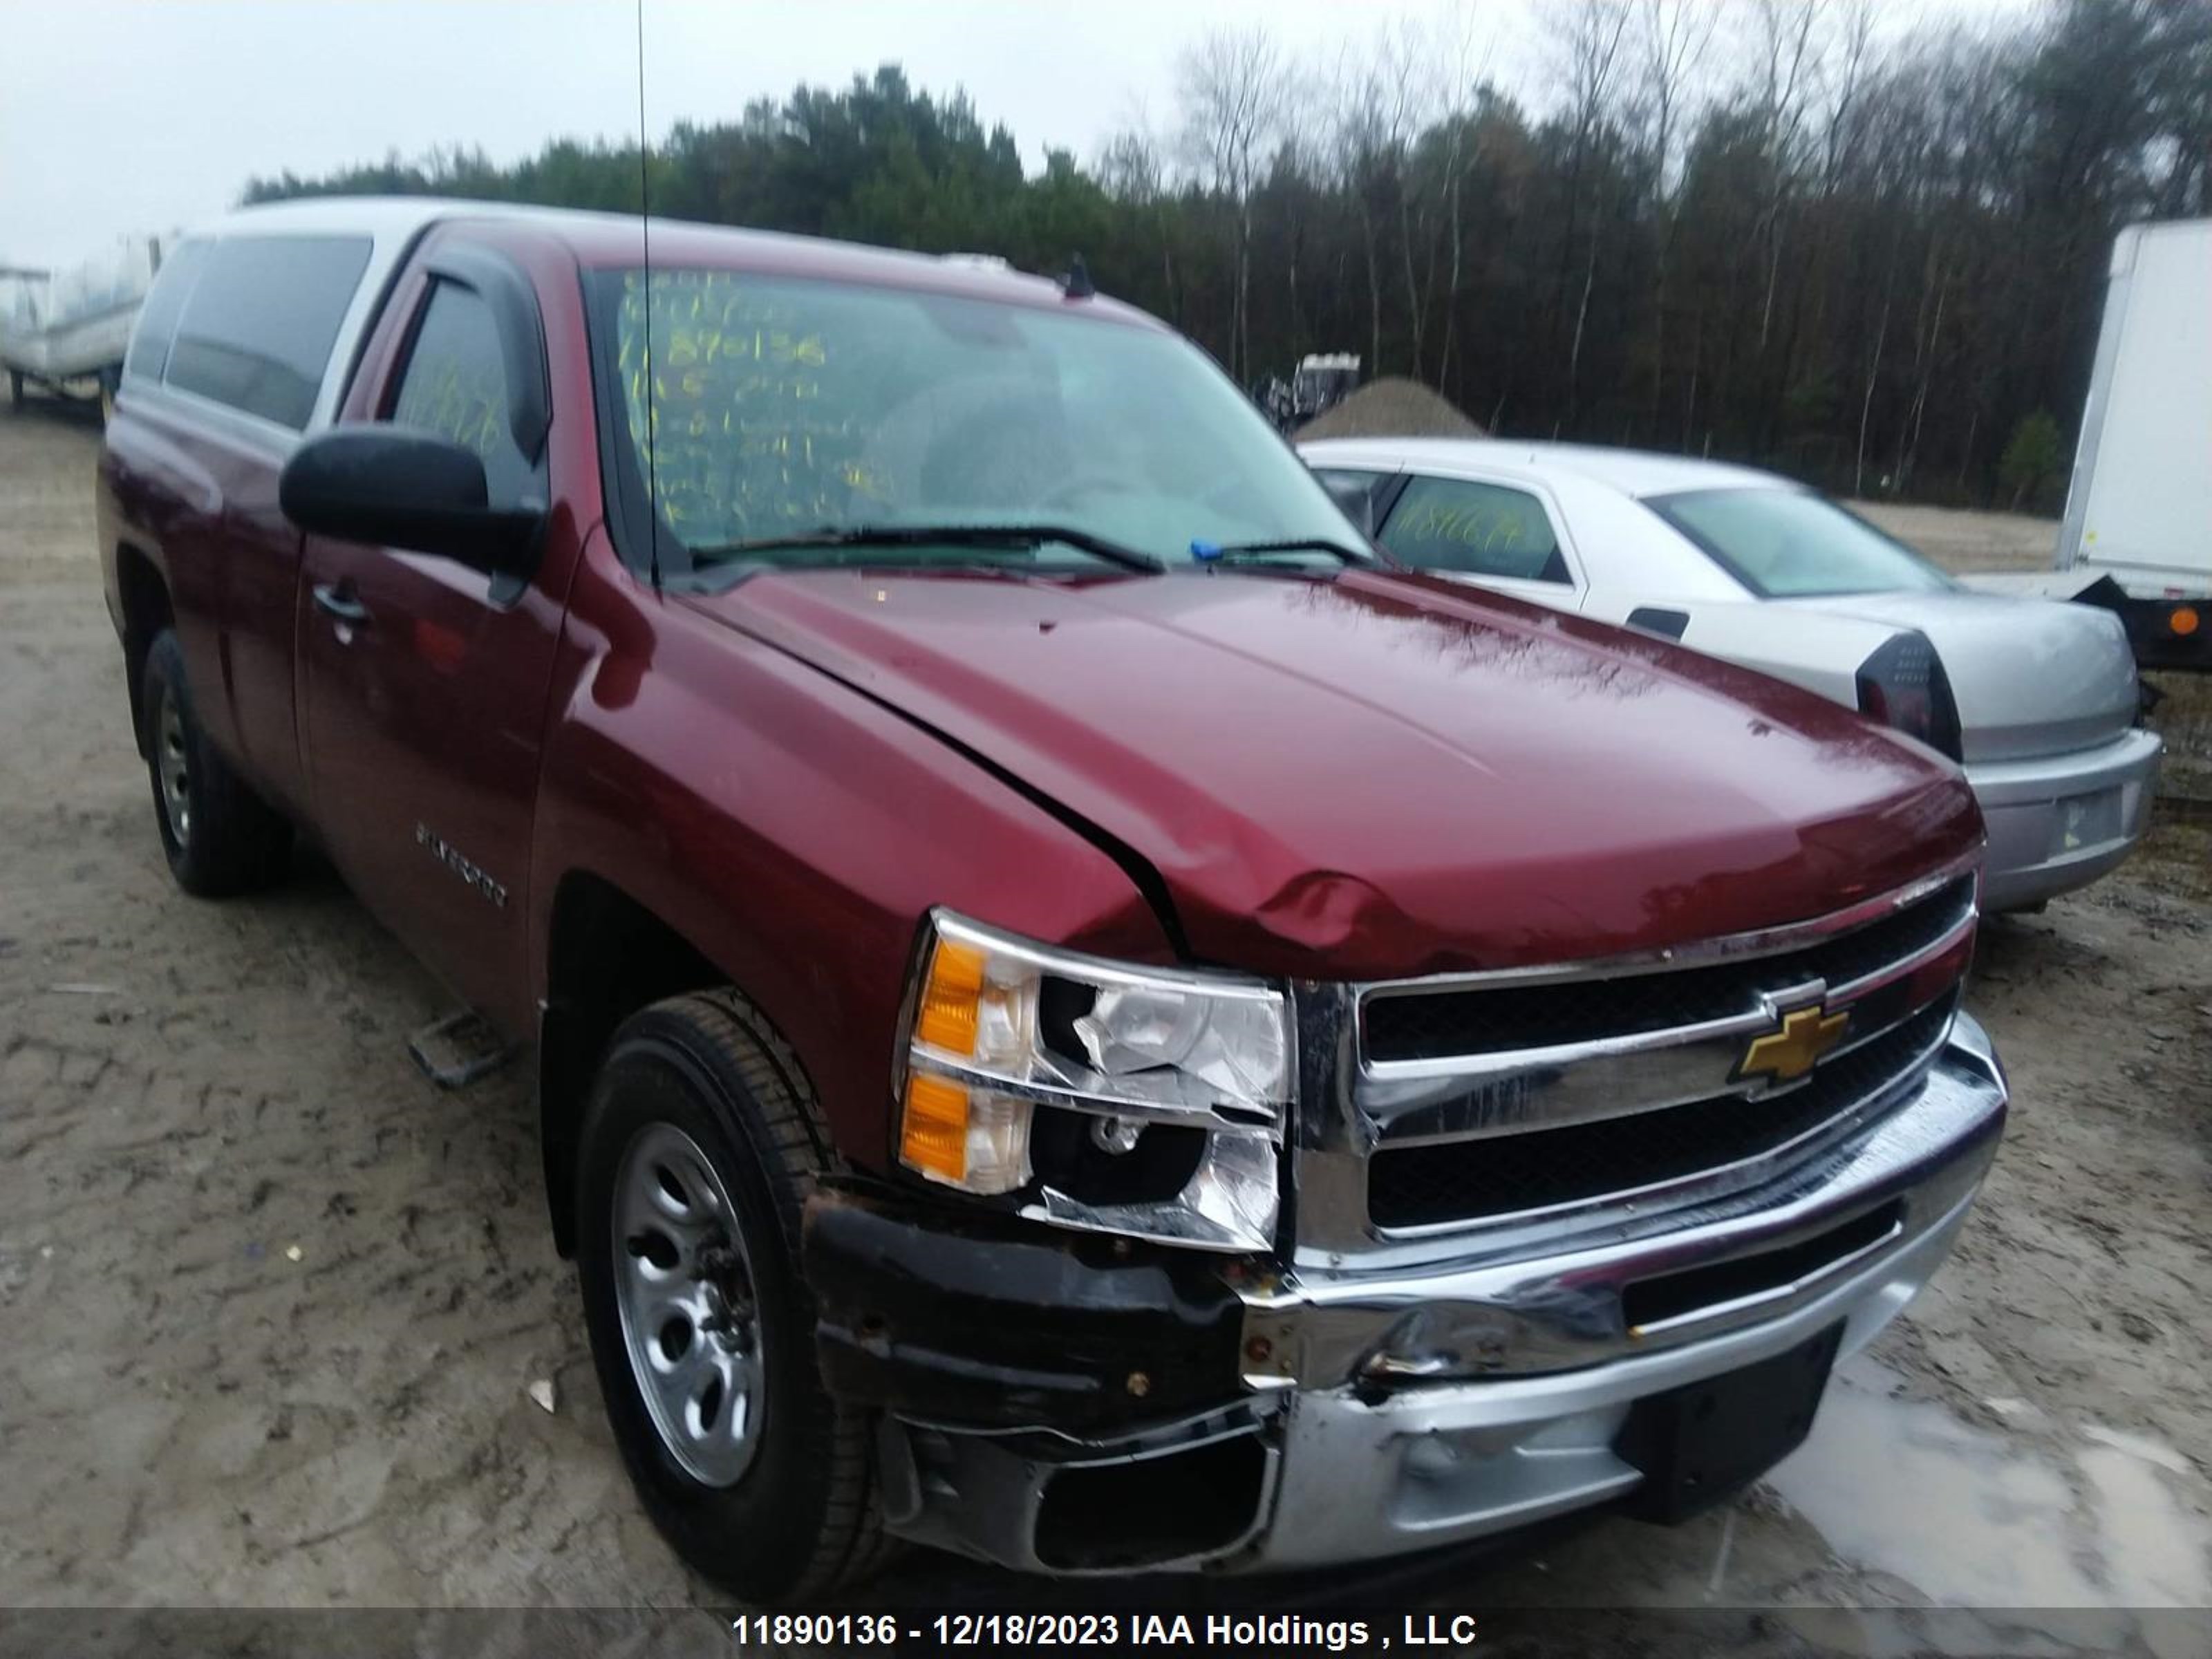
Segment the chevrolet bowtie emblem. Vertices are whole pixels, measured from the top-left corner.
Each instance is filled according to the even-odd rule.
[[[1738,1079],[1764,1075],[1779,1082],[1795,1081],[1808,1074],[1817,1062],[1840,1042],[1850,1020],[1849,1011],[1828,1013],[1822,1004],[1793,1009],[1782,1017],[1778,1029],[1756,1037],[1747,1047],[1737,1068]]]

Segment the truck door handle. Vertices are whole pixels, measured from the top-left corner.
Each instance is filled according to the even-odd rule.
[[[370,611],[354,595],[350,582],[334,584],[318,584],[313,589],[313,599],[317,607],[343,623],[354,627],[365,626],[371,619]]]

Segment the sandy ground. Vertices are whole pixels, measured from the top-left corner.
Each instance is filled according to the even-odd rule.
[[[2050,568],[2054,562],[2059,522],[2026,515],[1864,501],[1848,503],[1855,510],[1956,574]]]
[[[178,894],[161,866],[97,580],[88,502],[96,436],[84,422],[36,408],[0,420],[0,1605],[691,1605],[713,1595],[680,1571],[636,1510],[603,1426],[568,1275],[548,1240],[525,1078],[508,1073],[458,1097],[434,1091],[405,1057],[405,1034],[444,1009],[439,991],[316,864],[274,896],[214,906]],[[2212,1279],[2212,818],[2177,808],[2122,874],[2036,918],[1991,924],[1972,1000],[2009,1063],[2019,1100],[2011,1135],[1954,1260],[1903,1322],[1840,1374],[1808,1446],[1734,1507],[1674,1531],[1615,1522],[1457,1583],[1450,1595],[1480,1605],[2123,1607],[2212,1601],[2212,1352],[2203,1287]],[[1009,1593],[1006,1580],[925,1560],[893,1588],[979,1600]],[[2112,1627],[2092,1620],[2081,1651],[2118,1647]],[[526,1391],[542,1377],[556,1385],[550,1414]]]

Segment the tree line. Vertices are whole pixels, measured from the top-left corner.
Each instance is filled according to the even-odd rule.
[[[897,68],[750,103],[728,122],[680,124],[641,158],[637,142],[559,140],[513,166],[467,149],[248,184],[247,202],[316,193],[442,193],[659,214],[936,251],[994,252],[1024,268],[1057,272],[1079,251],[1099,287],[1166,317],[1255,387],[1310,350],[1356,350],[1367,369],[1427,382],[1496,432],[1637,445],[1765,463],[1836,489],[1972,503],[2052,505],[2085,392],[2112,235],[2127,222],[2212,212],[2212,0],[2057,0],[1999,25],[1931,21],[1893,31],[1876,0],[1552,0],[1535,10],[1537,74],[1502,85],[1470,9],[1391,21],[1331,52],[1300,58],[1260,29],[1209,31],[1179,53],[1174,125],[1130,124],[1086,161],[1054,149],[1032,173],[1005,126],[986,126],[967,96],[917,90]]]

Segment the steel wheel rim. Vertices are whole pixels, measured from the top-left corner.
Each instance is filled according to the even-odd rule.
[[[161,804],[172,837],[180,848],[188,844],[191,825],[189,754],[181,714],[173,696],[165,690],[162,695],[157,726],[155,763]]]
[[[713,1488],[734,1486],[750,1468],[761,1441],[764,1380],[759,1321],[749,1255],[726,1188],[705,1153],[686,1133],[657,1121],[641,1129],[625,1148],[616,1176],[611,1221],[616,1302],[634,1382],[665,1449],[690,1478]]]

